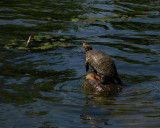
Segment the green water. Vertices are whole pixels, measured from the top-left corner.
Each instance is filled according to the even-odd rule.
[[[121,127],[149,127],[160,127],[160,68],[160,0],[148,0],[135,1],[127,0],[78,0],[50,0],[28,1],[20,0],[1,0],[0,3],[0,128],[80,128],[78,127],[88,128],[92,127],[101,128],[110,127],[114,128]],[[111,55],[116,64],[119,75],[123,82],[123,91],[113,97],[105,97],[86,94],[81,86],[83,84],[86,73],[84,65],[85,59],[85,53],[82,47],[82,41],[89,43],[93,48],[107,53]],[[56,47],[51,49],[36,51],[13,48],[6,48],[6,45],[15,40],[22,46],[21,42],[27,42],[29,35],[33,36],[46,35],[58,35],[58,37],[66,36],[70,37],[69,41],[61,41],[65,44],[70,44],[69,47]]]

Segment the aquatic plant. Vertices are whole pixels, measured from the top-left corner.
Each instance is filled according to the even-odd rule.
[[[131,15],[130,13],[129,15],[125,14],[118,14],[120,15],[117,14],[115,15],[110,16],[106,15],[103,17],[93,17],[79,18],[71,18],[72,23],[73,22],[78,22],[79,21],[83,22],[92,23],[101,22],[102,23],[107,22],[111,22],[122,21],[135,18],[147,18],[146,15],[142,15],[138,14],[140,15],[134,14]]]
[[[60,36],[57,34],[47,34],[45,35],[40,35],[32,36],[32,37],[30,36],[28,40],[28,41],[23,40],[19,40],[15,39],[16,40],[11,40],[9,43],[4,46],[4,48],[9,49],[28,50],[34,51],[38,52],[52,50],[56,48],[60,48],[58,47],[64,48],[68,47],[72,44],[70,43],[71,37],[67,35],[60,35]]]

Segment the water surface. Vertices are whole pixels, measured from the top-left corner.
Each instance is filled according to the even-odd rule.
[[[37,1],[33,0],[29,2],[24,0],[1,0],[0,3],[0,83],[0,127],[5,128],[62,128],[95,127],[99,128],[110,127],[160,127],[160,74],[159,65],[160,67],[160,13],[160,1],[156,0],[152,1],[148,0],[135,1],[127,0],[78,0],[41,0]],[[86,74],[84,66],[85,58],[85,53],[82,47],[82,41],[90,43],[94,49],[103,51],[111,55],[116,64],[120,76],[123,82],[124,90],[114,97],[103,97],[85,94],[81,86],[84,80]],[[71,37],[71,48],[58,48],[51,50],[40,52],[29,52],[24,50],[12,49],[6,49],[5,46],[11,40],[27,40],[30,35],[36,36],[42,34],[50,34],[67,35]]]

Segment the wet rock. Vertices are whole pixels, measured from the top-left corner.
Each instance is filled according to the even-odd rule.
[[[114,83],[112,84],[108,84],[106,85],[105,83],[105,85],[101,83],[100,78],[98,75],[93,72],[90,73],[86,75],[84,83],[83,82],[82,86],[85,92],[89,94],[93,94],[107,96],[113,96],[118,94],[118,92],[120,92],[122,90],[122,86],[118,84]]]

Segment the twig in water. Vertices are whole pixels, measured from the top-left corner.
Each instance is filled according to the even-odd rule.
[[[26,44],[26,47],[31,47],[30,40],[31,40],[31,36],[30,35]]]

